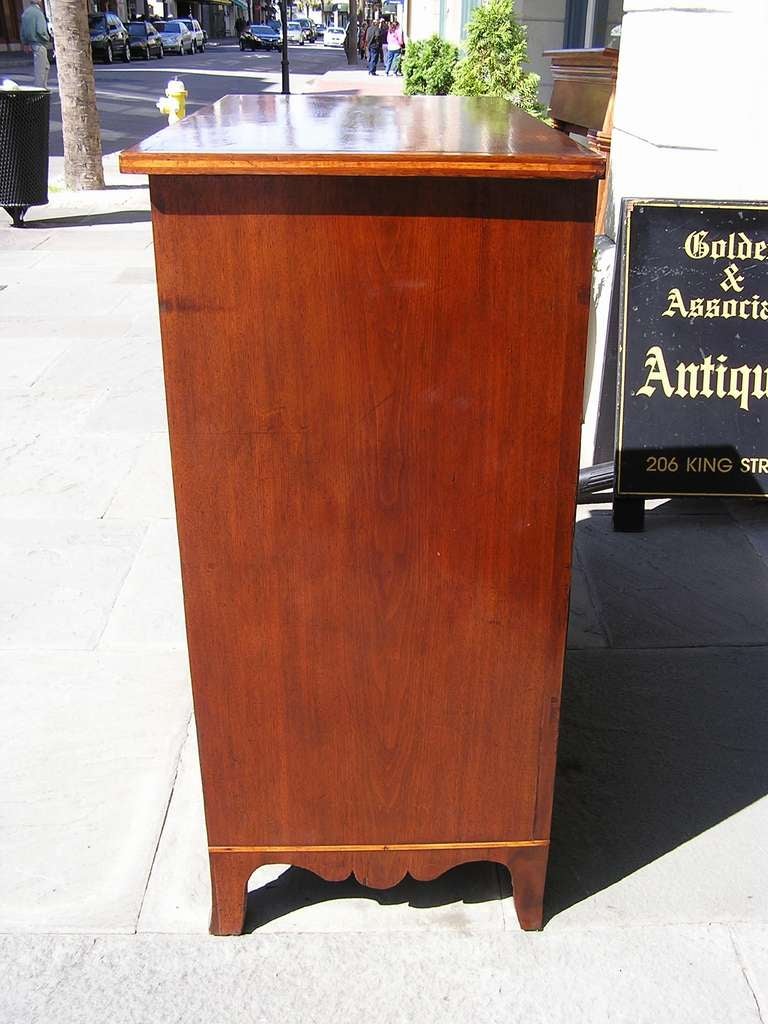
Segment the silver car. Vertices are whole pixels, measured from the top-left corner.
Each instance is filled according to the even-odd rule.
[[[179,19],[164,21],[158,21],[154,24],[161,37],[164,53],[177,53],[181,56],[185,53],[194,53],[196,48],[194,37],[185,23]]]
[[[195,42],[195,49],[191,52],[204,52],[205,49],[206,35],[199,22],[195,19],[188,17],[180,17],[174,20],[180,21],[186,25],[192,34]]]
[[[297,43],[303,46],[305,41],[304,32],[301,24],[297,21],[288,21],[287,26],[287,31],[288,41],[291,43]]]

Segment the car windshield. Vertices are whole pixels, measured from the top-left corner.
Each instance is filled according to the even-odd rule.
[[[96,29],[104,29],[106,26],[106,18],[102,15],[89,15],[89,27],[91,30]]]
[[[129,23],[128,28],[129,34],[133,36],[142,36],[146,35],[146,26],[142,23]]]
[[[301,30],[301,25],[297,22],[288,22],[288,29],[291,30]]]
[[[251,25],[250,30],[252,34],[271,35],[275,34],[273,30],[267,26],[259,25]]]
[[[193,23],[191,19],[180,19],[181,22],[188,27],[188,28],[193,29]]]
[[[164,32],[181,34],[183,31],[185,26],[181,23],[177,21],[170,21],[163,24],[159,27],[159,31]]]

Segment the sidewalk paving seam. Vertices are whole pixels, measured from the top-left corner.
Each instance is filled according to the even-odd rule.
[[[728,926],[728,931],[734,951],[737,963],[754,1002],[760,1024],[765,1024],[761,1006],[756,991],[749,974],[747,966],[743,958],[732,926]]]
[[[592,580],[591,574],[588,570],[585,559],[581,558],[576,541],[576,523],[574,523],[574,538],[572,544],[572,563],[571,572],[573,577],[573,569],[577,567],[585,582],[588,597],[597,621],[606,639],[608,651],[614,649],[614,638],[611,631],[600,600],[597,589]]]
[[[102,627],[92,645],[87,650],[97,651],[111,618],[118,600],[125,586],[135,561],[135,556],[128,563],[124,573],[117,586],[111,603],[104,613],[104,619]],[[136,551],[137,555],[145,541],[150,525],[150,521],[132,520],[137,529],[143,528],[142,537]],[[95,520],[82,520],[85,522],[106,523],[106,513],[114,498],[114,493],[109,501],[105,510]],[[134,465],[133,461],[128,471],[121,480],[121,485],[127,478]]]
[[[183,753],[190,739],[190,728],[194,722],[194,712],[190,710],[185,728],[185,735],[177,754],[173,777],[171,784],[162,822],[159,829],[152,857],[145,881],[133,931],[133,935],[138,935],[139,926],[149,886],[167,821],[171,804],[176,787]]]
[[[756,649],[767,648],[768,644],[763,641],[742,641],[730,640],[722,643],[704,643],[698,644],[689,642],[679,645],[663,645],[658,647],[644,646],[633,647],[616,645],[605,648],[591,647],[570,647],[566,650],[570,653],[579,653],[606,652],[624,654],[653,653],[678,653],[688,651],[702,651]]]

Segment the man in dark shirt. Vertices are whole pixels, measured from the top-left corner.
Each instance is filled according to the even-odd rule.
[[[36,88],[47,89],[49,70],[49,62],[48,51],[52,43],[48,30],[47,21],[42,10],[42,0],[33,0],[22,14],[20,37],[23,44],[31,49],[33,55],[34,69],[34,84]]]
[[[380,32],[379,25],[374,21],[372,21],[366,32],[365,43],[368,54],[368,71],[369,75],[376,76],[376,68],[380,54],[380,42],[379,44]]]

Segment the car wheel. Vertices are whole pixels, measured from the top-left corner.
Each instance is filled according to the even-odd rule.
[[[103,59],[105,64],[113,64],[113,53],[111,44],[107,43],[104,51],[104,55]]]
[[[147,45],[144,50],[143,53],[144,60],[149,61],[151,56],[150,51],[149,45]]]
[[[162,44],[160,44],[158,50],[158,59],[163,59],[164,55],[164,50]]]
[[[206,52],[205,51],[205,42],[204,42],[200,45],[199,50],[202,53]]]
[[[245,43],[241,39],[239,45],[241,52],[245,52]]]
[[[195,55],[197,51],[197,49],[196,42],[193,40],[190,47],[190,55]]]
[[[132,57],[129,43],[126,43],[124,49],[123,57],[123,61],[126,63],[130,62]]]

